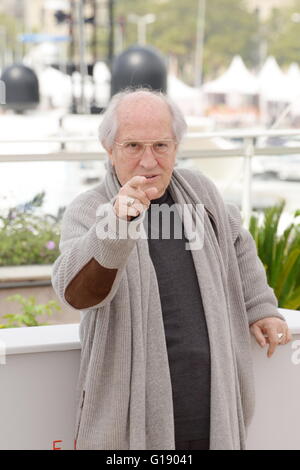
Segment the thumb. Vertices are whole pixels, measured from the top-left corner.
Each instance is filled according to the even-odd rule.
[[[266,340],[262,332],[262,331],[258,325],[253,325],[250,329],[256,340],[258,344],[262,347],[264,347],[266,344]]]

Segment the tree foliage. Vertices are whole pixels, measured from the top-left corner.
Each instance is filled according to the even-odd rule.
[[[271,16],[265,25],[266,31],[266,37],[268,45],[268,54],[275,56],[279,64],[283,66],[295,62],[300,62],[300,44],[299,39],[300,27],[300,23],[293,21],[293,14],[298,13],[300,14],[300,0],[295,0],[294,4],[288,7],[273,9]]]
[[[15,18],[4,13],[0,13],[0,29],[5,31],[5,36],[6,42],[5,47],[9,50],[15,51],[17,45],[18,39],[18,34],[20,34],[22,30],[20,23]],[[3,44],[0,43],[0,52],[3,48]],[[3,41],[3,37],[0,36],[0,41]]]
[[[253,49],[255,44],[257,27],[257,17],[249,11],[242,0],[206,0],[206,8],[204,38],[204,75],[213,75],[221,66],[226,67],[235,54],[240,54],[250,66],[254,63]],[[116,18],[127,18],[129,13],[134,13],[141,15],[153,12],[156,16],[156,22],[147,26],[147,42],[156,47],[167,56],[175,56],[182,72],[186,66],[194,63],[197,28],[198,0],[164,0],[156,1],[146,0],[140,3],[133,0],[123,0],[116,3]],[[127,21],[124,32],[125,48],[137,42],[137,25]]]

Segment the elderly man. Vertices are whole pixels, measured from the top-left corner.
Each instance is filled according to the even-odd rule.
[[[145,90],[126,91],[114,96],[100,124],[100,139],[108,155],[106,176],[98,186],[78,196],[68,207],[63,218],[60,247],[61,253],[54,266],[52,280],[54,288],[63,302],[81,311],[80,338],[82,346],[75,436],[77,449],[246,449],[246,433],[254,411],[254,388],[250,331],[262,347],[268,343],[268,357],[272,355],[278,344],[286,344],[291,338],[286,322],[277,309],[277,301],[272,290],[267,284],[264,268],[257,256],[254,240],[242,224],[238,209],[234,205],[225,204],[214,184],[201,173],[175,167],[176,153],[186,127],[182,113],[165,95]],[[181,237],[174,234],[177,227],[182,227]],[[163,207],[171,211],[156,211]]]

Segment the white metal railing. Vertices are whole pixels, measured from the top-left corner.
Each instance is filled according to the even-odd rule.
[[[178,154],[178,160],[203,158],[222,158],[235,157],[244,158],[243,178],[244,178],[242,205],[242,210],[244,217],[244,224],[248,226],[251,214],[252,172],[252,161],[254,156],[266,156],[295,155],[300,154],[300,130],[290,129],[271,130],[255,129],[229,130],[219,132],[193,132],[186,135],[180,147]],[[49,161],[73,161],[96,160],[104,159],[106,152],[99,142],[99,149],[95,150],[76,150],[67,148],[67,144],[97,144],[98,140],[97,136],[78,137],[66,135],[60,133],[56,136],[47,138],[23,138],[22,140],[12,139],[0,139],[0,162]],[[61,145],[58,150],[47,153],[8,153],[1,151],[1,146],[12,144],[30,144],[36,144],[56,143]],[[188,148],[188,144],[194,140],[209,140],[218,138],[229,139],[237,139],[241,140],[241,145],[232,142],[232,148],[220,149],[221,148],[207,149],[203,148],[195,149]],[[268,146],[264,145],[264,140],[270,137],[285,137],[294,138],[299,137],[299,145],[291,147],[281,146]]]

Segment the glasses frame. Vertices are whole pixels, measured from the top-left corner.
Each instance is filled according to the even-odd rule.
[[[130,158],[141,158],[143,155],[147,146],[151,147],[151,148],[153,155],[158,156],[168,155],[168,151],[164,154],[160,154],[156,153],[153,147],[154,144],[158,142],[173,142],[175,145],[175,150],[178,144],[176,140],[172,139],[158,139],[156,140],[149,140],[145,141],[133,140],[127,140],[121,143],[117,141],[113,142],[118,146],[123,148],[126,144],[131,142],[136,143],[143,144],[143,149],[141,153],[135,156],[130,155]]]

